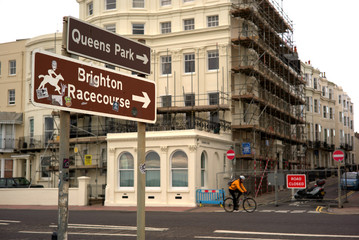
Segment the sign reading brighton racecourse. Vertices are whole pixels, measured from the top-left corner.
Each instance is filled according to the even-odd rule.
[[[31,99],[34,105],[42,107],[57,109],[67,111],[72,111],[103,116],[107,117],[118,118],[150,123],[156,122],[156,87],[155,82],[144,78],[129,75],[100,67],[96,67],[78,60],[47,52],[37,50],[33,52],[32,67],[32,82]]]
[[[116,34],[81,21],[72,17],[68,17],[67,52],[82,56],[86,58],[91,58],[103,62],[114,65],[145,74],[150,74],[150,69],[151,65],[150,60],[151,48],[138,42],[125,38]]]
[[[300,189],[305,189],[306,187],[306,175],[304,174],[287,174],[287,188]]]

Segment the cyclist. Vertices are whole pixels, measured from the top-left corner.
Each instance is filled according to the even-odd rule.
[[[232,183],[229,187],[229,191],[233,198],[234,206],[234,210],[238,210],[239,206],[238,205],[238,200],[242,193],[246,193],[247,191],[243,184],[245,177],[242,175],[232,182]],[[237,193],[239,194],[236,194]]]

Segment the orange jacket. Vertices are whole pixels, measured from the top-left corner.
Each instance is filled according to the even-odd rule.
[[[239,179],[238,179],[234,181],[233,181],[231,185],[230,187],[229,185],[229,189],[231,190],[235,190],[238,189],[239,191],[243,193],[247,191],[242,182],[241,183]]]

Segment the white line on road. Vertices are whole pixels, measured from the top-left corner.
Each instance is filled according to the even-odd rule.
[[[261,210],[258,212],[263,212],[267,213],[274,212],[274,210]]]
[[[214,233],[221,233],[240,234],[259,235],[267,235],[286,236],[290,236],[309,237],[321,237],[340,238],[354,238],[359,239],[359,235],[341,235],[321,234],[311,234],[291,233],[284,233],[264,232],[257,232],[241,231],[237,231],[219,230],[215,230]]]
[[[278,210],[274,212],[278,213],[288,213],[290,211],[288,210]]]
[[[309,211],[306,213],[314,213],[317,214],[321,212],[316,211]]]
[[[266,239],[260,238],[247,238],[231,237],[221,237],[205,236],[196,236],[193,238],[200,239],[215,239],[232,240],[289,240],[287,239],[282,239],[284,238],[276,239],[272,239],[264,238]]]
[[[68,228],[77,229],[97,229],[116,230],[123,230],[136,231],[137,229],[137,227],[131,226],[124,226],[106,225],[101,225],[83,224],[68,224]],[[152,231],[163,232],[168,230],[168,228],[159,228],[145,227],[145,230],[148,231]],[[49,227],[57,228],[57,225],[51,225]]]
[[[19,223],[22,221],[8,220],[0,220],[0,222],[14,223]]]
[[[9,223],[0,223],[0,225],[9,225]]]
[[[294,210],[290,211],[290,213],[303,213],[307,211],[305,210]]]
[[[134,234],[119,234],[101,233],[95,233],[89,232],[91,233],[79,232],[68,232],[68,235],[81,235],[104,236],[122,236],[135,237],[138,235]],[[45,232],[27,231],[19,231],[19,233],[36,234],[49,234],[49,235],[53,233],[54,232]]]

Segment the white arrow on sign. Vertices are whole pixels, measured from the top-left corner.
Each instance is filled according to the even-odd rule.
[[[144,62],[143,63],[143,64],[147,64],[148,60],[148,58],[146,54],[143,54],[143,56],[139,55],[136,55],[136,58]]]
[[[151,101],[147,93],[146,92],[142,92],[143,96],[142,98],[142,96],[132,95],[132,99],[133,101],[142,102],[144,103],[142,107],[143,108],[147,108]]]

